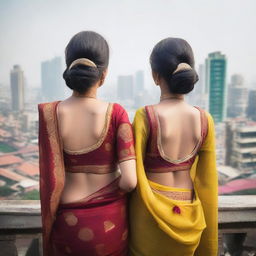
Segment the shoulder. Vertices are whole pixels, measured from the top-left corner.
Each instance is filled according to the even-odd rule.
[[[211,113],[204,109],[199,107],[195,106],[196,107],[201,111],[202,115],[202,129],[204,140],[209,136],[213,135],[214,137],[215,131],[214,124],[214,120],[211,114]]]
[[[134,119],[134,122],[147,123],[147,110],[148,106],[143,106],[145,107],[141,107],[138,109],[136,111]]]
[[[120,104],[118,103],[110,103],[113,105],[113,109],[117,112],[126,112],[125,108]]]
[[[130,122],[127,111],[125,109],[123,106],[117,103],[111,103],[112,105],[112,119],[114,122],[117,128],[120,124],[121,123],[130,123]]]
[[[38,105],[38,109],[39,113],[40,111],[44,111],[46,109],[50,109],[56,107],[59,102],[62,102],[60,101],[52,101],[54,102],[49,102],[39,103]]]
[[[123,106],[118,103],[111,103],[113,107],[113,114],[117,116],[118,117],[123,115],[127,115],[127,111],[126,110]]]
[[[145,110],[146,106],[142,107],[141,107],[137,109],[135,113],[135,117],[138,116],[144,115],[146,110],[146,108]]]
[[[204,119],[207,119],[205,120],[209,123],[210,121],[212,123],[213,122],[213,118],[211,114],[206,110],[198,106],[193,106],[196,108],[201,112]]]
[[[202,108],[198,107],[197,108],[201,111],[202,111],[204,117],[207,121],[208,125],[214,125],[214,120],[211,114],[206,110]]]

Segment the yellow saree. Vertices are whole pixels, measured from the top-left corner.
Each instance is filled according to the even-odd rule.
[[[147,141],[148,130],[145,110],[142,108],[137,110],[133,124],[136,142],[135,147],[137,158],[137,169],[138,185],[136,190],[132,195],[130,201],[130,256],[216,256],[218,247],[218,183],[216,167],[215,145],[214,124],[211,115],[207,112],[208,126],[208,131],[207,136],[200,150],[190,171],[190,173],[194,186],[195,199],[191,202],[179,200],[174,200],[161,194],[155,192],[158,186],[166,187],[149,181],[146,176],[143,164]],[[177,205],[181,210],[181,214],[177,214],[171,210]]]

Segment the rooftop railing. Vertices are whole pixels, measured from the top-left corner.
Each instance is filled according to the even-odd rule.
[[[41,256],[42,256],[40,202],[36,200],[1,200],[0,205],[0,256],[26,256]],[[225,252],[229,252],[229,255],[233,255],[237,256],[242,255],[256,255],[256,195],[248,195],[244,196],[219,196],[219,256],[225,255]],[[251,243],[249,240],[249,245],[243,245],[247,238],[247,234],[250,234]]]

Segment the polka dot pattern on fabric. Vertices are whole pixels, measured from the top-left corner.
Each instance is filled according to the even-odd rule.
[[[64,216],[66,223],[70,226],[75,226],[77,224],[78,220],[76,216],[71,212],[68,212],[64,214]]]
[[[86,228],[82,228],[79,230],[78,237],[79,239],[83,241],[90,241],[94,238],[94,234],[92,230],[90,228],[84,227]]]
[[[123,234],[122,235],[122,239],[123,241],[127,239],[128,235],[128,230],[125,230]]]
[[[126,123],[122,123],[124,124],[121,124],[118,130],[118,137],[119,137],[126,143],[131,142],[133,140],[133,136],[132,129],[130,125],[131,124]]]
[[[109,221],[104,221],[104,228],[105,232],[109,232],[111,230],[115,228],[115,224],[112,222],[108,220]]]

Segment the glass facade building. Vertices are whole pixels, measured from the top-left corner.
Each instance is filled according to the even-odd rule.
[[[206,60],[206,90],[208,94],[208,109],[214,119],[215,123],[222,122],[226,117],[226,113],[227,109],[226,104],[226,96],[227,92],[226,79],[226,71],[227,63],[226,56],[218,52],[214,52],[209,54]]]

